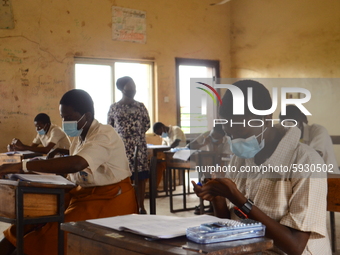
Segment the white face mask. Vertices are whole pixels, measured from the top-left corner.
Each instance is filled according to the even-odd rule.
[[[83,116],[77,121],[63,121],[62,124],[63,129],[66,134],[71,137],[75,137],[80,136],[83,130],[83,127],[86,125],[87,121],[85,123],[82,128],[78,130],[77,127],[78,122],[86,115],[84,113]]]
[[[263,125],[262,128],[262,132],[258,135],[256,136],[254,135],[250,137],[245,139],[243,138],[239,138],[231,140],[231,139],[228,135],[227,139],[230,146],[231,151],[237,156],[241,158],[253,158],[257,153],[263,149],[265,144],[265,140],[263,139],[263,135],[267,128],[263,129]],[[259,143],[257,139],[261,134],[261,142]]]

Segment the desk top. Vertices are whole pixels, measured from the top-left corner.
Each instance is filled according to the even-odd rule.
[[[20,181],[18,180],[19,181],[5,179],[0,179],[0,186],[3,185],[7,185],[15,187],[28,187],[47,188],[52,188],[67,189],[71,189],[75,187],[74,185],[62,184],[41,183],[39,182]]]
[[[186,236],[169,239],[162,239],[151,241],[146,240],[145,237],[138,235],[122,231],[118,231],[84,221],[80,222],[63,223],[61,227],[62,229],[82,238],[89,239],[93,241],[97,241],[99,245],[108,245],[130,251],[131,254],[141,253],[144,254],[157,254],[161,255],[170,254],[196,254],[200,252],[206,254],[212,255],[231,254],[248,254],[267,250],[273,247],[273,241],[267,238],[255,238],[229,242],[224,242],[204,245],[195,243],[187,240]],[[74,244],[69,243],[69,247]],[[77,249],[77,246],[72,248]],[[182,248],[184,245],[186,249]]]

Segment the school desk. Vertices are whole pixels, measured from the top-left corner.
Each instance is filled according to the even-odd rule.
[[[64,251],[63,249],[64,245],[63,231],[60,230],[60,225],[64,220],[64,193],[65,189],[74,187],[69,185],[60,185],[41,183],[37,183],[22,181],[14,181],[2,179],[0,181],[0,221],[16,225],[17,241],[17,254],[20,255],[24,254],[23,252],[24,238],[24,224],[35,224],[51,222],[59,222],[58,237],[58,254],[62,255]]]
[[[173,177],[173,172],[178,169],[181,175],[182,183],[182,193],[178,193],[174,194],[172,188],[169,188],[169,192],[170,212],[174,213],[177,212],[191,210],[195,209],[195,207],[187,207],[187,195],[192,193],[192,184],[190,183],[189,172],[194,171],[196,166],[203,167],[201,166],[207,167],[219,165],[220,166],[227,166],[230,161],[230,155],[228,154],[205,151],[197,151],[191,155],[189,160],[185,160],[177,159],[173,157],[175,153],[168,151],[164,151],[166,163],[168,183],[168,187],[174,186],[176,181]],[[174,209],[173,196],[182,196],[182,207]],[[210,178],[210,172],[198,172],[199,181],[204,174],[205,178]],[[200,200],[200,204],[201,214],[203,214],[203,202],[204,201]],[[209,168],[205,168],[204,171],[207,169]],[[187,174],[187,180],[186,177],[186,172]]]
[[[330,219],[331,237],[331,241],[332,251],[335,252],[337,251],[336,240],[336,231],[335,216],[334,212],[340,212],[340,174],[328,174],[328,184],[327,205],[327,209],[330,213]]]
[[[62,223],[61,229],[68,232],[67,237],[67,255],[101,255],[105,254],[126,255],[148,254],[167,255],[194,255],[198,254],[217,255],[240,254],[260,254],[264,251],[273,248],[273,240],[266,238],[254,238],[228,242],[224,242],[204,245],[195,243],[188,240],[185,236],[169,239],[161,239],[150,241],[143,236],[122,231],[118,231],[84,221],[78,222]]]

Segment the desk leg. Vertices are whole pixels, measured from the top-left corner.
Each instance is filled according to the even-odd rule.
[[[330,211],[330,219],[331,235],[331,240],[332,252],[336,252],[337,251],[336,240],[336,232],[335,221],[335,217],[334,212]]]
[[[169,190],[169,194],[170,208],[170,212],[172,213],[174,212],[173,205],[173,200],[172,183],[172,168],[168,168],[168,166],[166,171],[168,176],[167,180],[168,178],[168,187],[170,187]]]
[[[156,205],[157,187],[157,157],[153,156],[150,160],[150,171],[149,186],[150,210],[150,214],[156,214]]]
[[[24,225],[23,206],[23,190],[20,188],[17,189],[16,198],[16,245],[17,255],[23,255],[24,253]]]
[[[185,211],[187,208],[186,203],[187,205],[186,200],[186,193],[187,195],[186,188],[186,182],[185,177],[186,173],[186,169],[180,169],[179,172],[180,170],[182,174],[183,184],[182,182],[183,192],[183,207]]]
[[[64,233],[61,229],[61,223],[65,222],[64,221],[65,202],[64,194],[64,190],[61,190],[61,191],[58,196],[59,202],[58,200],[59,206],[58,213],[60,216],[60,218],[58,222],[58,254],[60,255],[64,255]]]

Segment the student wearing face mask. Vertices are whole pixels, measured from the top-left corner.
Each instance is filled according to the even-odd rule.
[[[108,124],[114,127],[123,140],[127,156],[129,160],[130,168],[131,172],[134,173],[134,157],[135,147],[138,146],[138,152],[137,156],[138,166],[137,164],[138,176],[137,196],[139,207],[139,214],[147,214],[144,206],[145,188],[146,181],[149,177],[149,168],[147,152],[147,146],[145,134],[150,127],[150,120],[148,112],[144,104],[135,100],[134,97],[136,93],[136,85],[131,77],[126,76],[118,79],[116,83],[117,88],[122,92],[122,99],[119,101],[111,105],[108,114]],[[134,180],[134,174],[132,174],[131,179]]]
[[[181,147],[185,147],[186,145],[186,137],[184,133],[181,128],[177,126],[173,126],[169,125],[170,126],[166,126],[161,122],[157,122],[153,125],[153,129],[154,133],[162,138],[162,145],[166,145],[172,147],[170,148]]]
[[[32,161],[10,164],[4,164],[0,166],[0,177],[10,173],[28,173],[32,171],[46,173],[67,174],[70,181],[78,185],[65,195],[65,222],[78,221],[137,213],[137,207],[135,193],[130,180],[131,175],[123,141],[111,126],[99,123],[94,117],[94,109],[92,99],[88,93],[82,90],[74,89],[65,93],[61,99],[59,108],[65,132],[69,135],[74,137],[71,144],[68,157],[61,157],[38,161]],[[24,248],[24,253],[28,255],[33,254],[42,254],[57,255],[58,223],[48,223],[41,227],[25,225]],[[15,226],[13,225],[3,232],[5,237],[0,243],[0,250],[2,255],[12,254],[16,244]]]
[[[22,143],[19,139],[13,138],[12,142],[8,146],[8,151],[20,151],[29,150],[35,152],[46,154],[50,152],[52,149],[59,148],[63,148],[68,150],[70,145],[70,141],[68,137],[62,129],[56,125],[51,123],[50,118],[47,114],[43,113],[39,113],[34,119],[34,124],[36,128],[37,134],[30,146]]]
[[[308,146],[299,142],[300,130],[296,127],[281,127],[273,126],[271,121],[265,121],[272,118],[272,114],[261,116],[253,114],[248,107],[248,91],[252,89],[252,103],[254,108],[262,111],[271,109],[272,103],[269,91],[261,84],[255,81],[243,80],[233,84],[241,90],[244,96],[244,115],[233,115],[233,96],[230,90],[225,93],[220,111],[220,118],[228,121],[223,127],[228,136],[228,140],[231,150],[234,154],[230,164],[233,169],[226,177],[212,180],[206,183],[202,187],[193,182],[195,192],[200,197],[213,203],[215,215],[219,217],[237,219],[242,218],[249,218],[263,223],[266,227],[265,236],[274,240],[274,248],[265,254],[319,254],[328,255],[332,254],[326,227],[327,188],[327,173],[312,171],[323,164],[323,160],[315,150]]]

